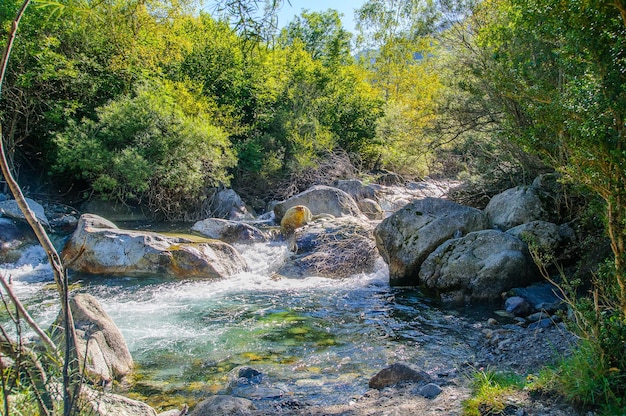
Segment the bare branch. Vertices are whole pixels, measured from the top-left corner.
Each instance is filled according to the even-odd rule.
[[[56,346],[53,342],[47,335],[39,326],[33,319],[24,307],[20,300],[16,296],[11,287],[3,276],[0,273],[0,283],[7,293],[9,297],[19,312],[25,319],[28,324],[37,334],[41,339],[56,356],[59,357],[59,354]]]

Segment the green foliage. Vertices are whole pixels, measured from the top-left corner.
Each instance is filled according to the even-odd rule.
[[[481,368],[474,373],[471,385],[473,396],[463,402],[464,413],[469,416],[478,416],[488,414],[502,414],[506,409],[508,397],[514,392],[523,388],[525,384],[525,380],[515,374],[498,372],[491,370],[485,370]]]
[[[586,286],[580,278],[571,279],[559,267],[560,277],[558,286],[562,296],[569,308],[567,320],[571,330],[581,337],[576,349],[553,370],[543,377],[537,388],[556,392],[570,401],[586,407],[597,406],[606,409],[621,409],[626,412],[626,403],[622,402],[626,389],[626,322],[621,314],[620,303],[620,288],[615,277],[615,266],[610,262],[605,262],[595,273],[588,296],[580,296]],[[553,261],[551,254],[543,252],[531,241],[529,247],[535,261],[545,278],[556,284],[547,271],[547,263]],[[613,410],[607,410],[610,415]]]
[[[357,12],[360,33],[358,45],[369,48],[361,54],[360,64],[367,70],[369,81],[385,101],[384,114],[377,122],[375,141],[378,147],[377,168],[385,168],[410,176],[428,176],[437,149],[443,145],[440,132],[432,133],[439,104],[439,98],[446,89],[440,80],[438,68],[434,65],[437,61],[438,46],[431,34],[440,15],[440,8],[437,2],[424,1],[395,2],[394,1],[367,1]]]
[[[577,403],[583,406],[598,406],[605,409],[614,409],[621,408],[622,412],[626,410],[625,405],[622,401],[623,394],[624,376],[617,367],[613,367],[606,361],[606,356],[599,345],[589,340],[583,340],[573,355],[564,360],[551,375],[551,388],[573,403]]]
[[[324,12],[310,12],[306,10],[302,12],[301,16],[296,17],[282,32],[279,40],[282,46],[285,47],[292,45],[298,40],[304,45],[304,49],[310,54],[313,59],[320,60],[327,66],[333,66],[339,64],[346,64],[351,61],[350,50],[350,42],[352,35],[342,27],[340,16],[337,11],[330,9]]]
[[[227,168],[233,165],[234,158],[225,134],[217,127],[213,126],[200,100],[197,104],[188,89],[182,84],[153,82],[138,87],[135,95],[122,97],[99,109],[97,120],[84,119],[81,123],[71,122],[68,128],[57,136],[55,142],[58,148],[56,169],[87,181],[95,192],[103,196],[124,201],[137,201],[146,200],[153,211],[171,219],[183,219],[186,213],[192,213],[202,201],[204,188],[228,182]]]
[[[313,59],[300,39],[295,38],[291,45],[270,52],[266,59],[260,60],[266,90],[255,90],[258,105],[257,116],[247,137],[237,143],[240,159],[238,176],[264,180],[279,181],[288,176],[309,168],[314,168],[330,153],[340,148],[354,155],[355,159],[366,160],[374,135],[374,122],[381,114],[381,102],[367,81],[364,72],[355,65],[344,65],[326,66],[323,61]]]

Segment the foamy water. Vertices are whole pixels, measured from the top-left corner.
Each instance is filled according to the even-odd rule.
[[[416,291],[389,288],[387,266],[380,261],[374,272],[343,279],[333,279],[314,276],[300,279],[276,278],[273,273],[290,254],[283,243],[259,243],[237,247],[249,265],[250,271],[225,280],[175,280],[163,278],[142,278],[70,275],[73,284],[79,283],[76,290],[94,295],[121,330],[142,376],[142,386],[160,390],[166,394],[187,396],[196,401],[199,393],[226,391],[226,373],[238,366],[250,366],[264,373],[264,382],[282,395],[315,403],[339,403],[367,390],[367,380],[382,368],[400,360],[421,361],[435,367],[447,367],[467,357],[466,339],[452,324],[457,318],[434,308]],[[46,324],[51,323],[58,311],[50,267],[45,264],[45,253],[39,248],[27,249],[17,264],[0,266],[0,273],[11,276],[15,290],[28,306],[37,320]]]

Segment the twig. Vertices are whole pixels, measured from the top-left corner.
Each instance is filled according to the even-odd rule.
[[[18,298],[13,291],[11,287],[6,281],[4,277],[0,273],[0,283],[7,293],[9,297],[19,312],[24,318],[29,326],[34,330],[41,339],[55,355],[59,358],[59,353],[57,348],[55,344],[33,319]]]

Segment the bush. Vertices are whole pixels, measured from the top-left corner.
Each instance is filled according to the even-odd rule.
[[[69,174],[88,183],[91,192],[103,197],[127,203],[147,202],[152,214],[169,220],[179,220],[190,219],[201,205],[205,188],[228,182],[227,168],[233,166],[235,161],[227,136],[221,129],[212,125],[208,111],[208,105],[195,97],[184,84],[152,81],[144,83],[137,88],[134,95],[122,97],[98,109],[96,120],[84,119],[81,123],[71,122],[66,130],[56,136],[57,158],[55,169],[58,173]]]
[[[555,373],[557,389],[567,398],[584,406],[599,406],[605,409],[615,409],[619,407],[626,412],[626,403],[622,401],[626,391],[626,323],[620,313],[618,297],[619,290],[614,276],[615,270],[611,261],[602,265],[594,277],[589,297],[571,297],[569,302],[573,317],[572,330],[579,334],[582,340],[578,348],[571,357],[563,361]],[[566,291],[573,293],[576,287],[568,287],[566,282],[564,286]]]
[[[550,374],[551,381],[547,384],[549,389],[556,392],[570,401],[584,407],[598,407],[606,414],[626,414],[626,403],[623,398],[626,394],[626,323],[620,309],[620,290],[616,279],[614,262],[609,260],[602,264],[594,274],[589,286],[580,278],[570,279],[561,267],[559,285],[561,293],[569,308],[567,319],[570,329],[582,338],[572,355],[563,360]],[[530,243],[529,248],[543,276],[552,282],[557,284],[547,273],[546,263],[551,259],[550,254],[541,254],[534,245]],[[588,290],[582,291],[583,285]]]

